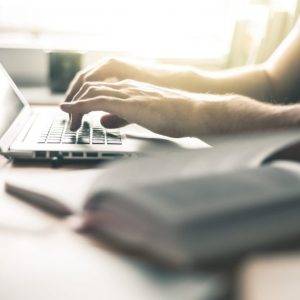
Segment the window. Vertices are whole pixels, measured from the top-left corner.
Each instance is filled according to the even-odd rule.
[[[297,1],[261,0],[137,0],[89,0],[81,1],[53,0],[49,1],[33,0],[0,0],[0,46],[5,46],[43,48],[58,48],[128,52],[148,57],[189,58],[201,57],[206,58],[225,55],[229,52],[233,33],[237,20],[242,18],[251,20],[251,30],[259,38],[265,27],[270,8],[281,6],[286,10],[292,11],[295,7]]]

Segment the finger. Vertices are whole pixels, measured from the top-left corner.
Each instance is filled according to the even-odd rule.
[[[82,85],[86,82],[91,81],[96,81],[103,80],[106,78],[100,74],[99,75],[101,69],[103,73],[103,62],[102,62],[95,66],[90,66],[83,70],[77,73],[77,74],[70,84],[65,97],[65,102],[70,102],[78,92]],[[109,64],[108,65],[110,69],[112,68],[112,64],[115,64],[115,60],[111,60]]]
[[[115,89],[113,85],[107,85],[103,83],[99,83],[87,82],[81,88],[75,96],[74,96],[72,101],[80,100],[81,99],[88,99],[103,95],[121,98],[125,99],[129,97],[129,95],[119,90]]]
[[[125,101],[119,98],[104,96],[99,96],[94,98],[81,100],[73,102],[67,103],[62,103],[60,106],[62,110],[68,113],[81,113],[83,114],[88,113],[94,111],[106,111],[112,113],[123,107],[124,102]]]
[[[67,90],[65,94],[65,100],[63,101],[67,102],[71,101],[77,90],[77,86],[81,84],[82,84],[83,76],[83,74],[78,74],[78,72],[70,83]]]
[[[72,131],[76,131],[81,127],[82,119],[84,115],[85,114],[79,113],[71,113],[70,116],[71,114],[70,121],[70,130]]]
[[[69,85],[69,86],[65,95],[65,102],[70,102],[78,91],[84,82],[85,81],[84,79],[87,73],[94,69],[94,66],[91,66],[77,73],[74,78]]]
[[[64,103],[61,104],[61,109],[66,112],[72,114],[70,129],[72,130],[76,130],[80,127],[83,115],[92,111],[105,111],[114,114],[121,114],[121,117],[124,112],[124,100],[118,98],[108,97],[100,96],[102,97],[91,98],[93,99],[82,100],[74,102]]]
[[[117,128],[122,127],[128,125],[128,122],[125,120],[116,115],[107,114],[109,115],[103,115],[100,121],[102,125],[103,126],[107,128]]]
[[[99,85],[103,86],[117,90],[124,89],[122,88],[127,88],[132,85],[132,81],[126,80],[111,82],[105,81],[101,81],[101,79],[91,76],[86,76],[85,78],[85,82],[90,82],[97,85],[97,84],[101,84]]]

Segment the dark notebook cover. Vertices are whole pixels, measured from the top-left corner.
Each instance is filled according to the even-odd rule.
[[[93,179],[88,194],[78,203],[85,203],[82,210],[91,214],[98,220],[96,230],[102,235],[126,249],[138,250],[167,263],[179,266],[193,266],[227,260],[255,250],[292,241],[300,234],[300,173],[298,164],[300,135],[297,131],[285,131],[232,137],[212,142],[215,147],[211,149],[178,151],[171,148],[166,152],[149,157],[132,159],[115,162]],[[8,182],[7,189],[11,192],[19,186]]]

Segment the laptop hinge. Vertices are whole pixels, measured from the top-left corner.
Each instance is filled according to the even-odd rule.
[[[8,153],[9,151],[10,146],[17,136],[19,134],[26,123],[33,114],[32,111],[29,106],[25,106],[23,109],[9,128],[1,138],[0,141],[0,154],[4,155]]]

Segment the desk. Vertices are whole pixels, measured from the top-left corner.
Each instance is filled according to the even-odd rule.
[[[27,175],[39,173],[54,173],[95,167],[91,164],[69,165],[54,170],[48,163],[21,163],[13,164],[1,156],[0,158],[0,299],[9,300],[29,299],[34,300],[64,300],[101,299],[116,300],[123,299],[154,300],[178,299],[183,300],[220,299],[219,295],[225,291],[223,277],[215,274],[197,272],[184,274],[164,269],[151,264],[115,251],[100,241],[74,232],[70,228],[66,220],[57,218],[9,195],[5,194],[3,187],[3,177],[8,172],[15,174],[22,173]],[[246,300],[263,300],[300,299],[298,284],[300,277],[298,269],[300,265],[299,255],[292,257],[259,258],[245,262],[239,272],[239,299]],[[293,297],[284,298],[292,288]],[[274,282],[276,282],[276,291],[274,292]]]
[[[263,255],[253,257],[246,261],[244,263],[241,267],[239,277],[239,299],[248,300],[300,300],[300,256],[299,252],[285,252],[287,253]]]
[[[30,174],[44,172],[64,172],[75,169],[90,167],[83,165],[70,165],[55,170],[45,163],[41,164],[27,163],[13,165],[1,156],[0,161],[0,196],[0,300],[19,300],[23,299],[38,300],[69,300],[95,299],[122,300],[127,299],[134,300],[153,299],[158,300],[173,299],[184,300],[219,299],[217,296],[212,299],[212,295],[222,293],[222,279],[217,275],[198,272],[185,274],[169,271],[117,252],[98,241],[72,231],[65,220],[57,218],[24,202],[6,194],[3,189],[3,176],[8,172],[13,174],[22,173]]]

